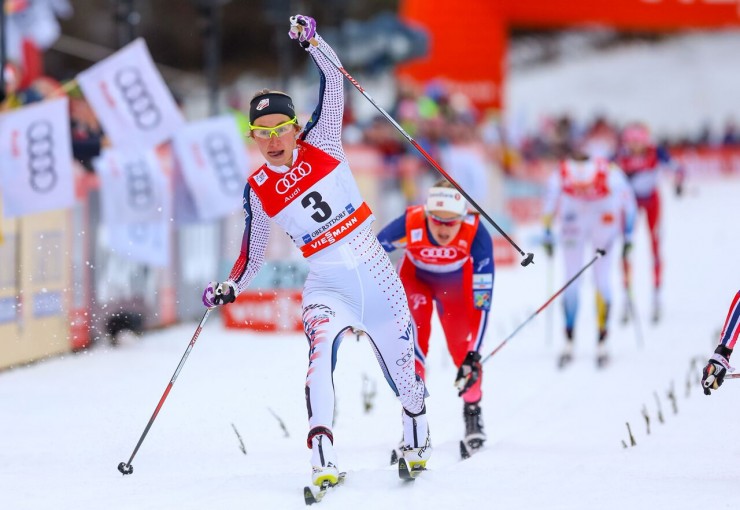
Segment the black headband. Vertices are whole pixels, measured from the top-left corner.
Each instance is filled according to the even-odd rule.
[[[280,93],[267,93],[255,97],[250,103],[249,122],[253,124],[258,117],[270,114],[283,114],[287,116],[291,119],[296,116],[292,100],[288,95]]]

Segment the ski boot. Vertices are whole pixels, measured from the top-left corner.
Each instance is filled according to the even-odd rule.
[[[558,368],[563,369],[572,362],[573,358],[573,333],[572,329],[566,329],[566,341],[565,346],[558,360]]]
[[[599,332],[599,336],[597,344],[597,352],[596,363],[598,368],[603,368],[607,366],[609,362],[609,355],[606,346],[606,342],[607,330],[602,330]]]
[[[631,309],[630,305],[625,305],[620,319],[620,323],[623,325],[627,325],[629,322],[632,316]]]
[[[426,409],[424,405],[420,413],[416,414],[410,413],[404,409],[403,414],[404,438],[404,444],[401,449],[401,455],[398,460],[399,468],[399,476],[405,480],[413,480],[420,473],[426,469],[426,464],[431,455],[432,450],[430,436],[426,416]]]
[[[653,311],[651,319],[653,324],[657,324],[660,322],[661,314],[661,308],[659,302],[656,300],[653,307]]]
[[[329,487],[339,483],[339,471],[337,467],[336,457],[333,447],[333,436],[330,430],[325,427],[315,427],[309,432],[308,443],[311,448],[312,452],[311,462],[312,466],[312,483],[320,488],[325,481]]]
[[[465,423],[466,434],[464,439],[460,444],[460,452],[463,459],[467,458],[478,451],[483,445],[486,439],[481,410],[478,402],[473,403],[464,403],[463,415]]]

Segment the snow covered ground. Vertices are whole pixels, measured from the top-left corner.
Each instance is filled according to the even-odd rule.
[[[584,275],[575,364],[560,372],[554,362],[562,343],[560,307],[542,313],[485,366],[484,413],[489,439],[485,450],[461,463],[457,446],[463,430],[461,405],[452,385],[455,373],[437,329],[433,337],[428,370],[428,409],[435,450],[427,474],[412,484],[402,483],[388,461],[389,451],[401,436],[400,408],[387,387],[367,342],[344,339],[335,378],[337,401],[335,432],[340,468],[348,472],[346,485],[325,498],[323,507],[364,509],[395,508],[433,509],[474,507],[508,509],[656,509],[732,508],[740,495],[737,470],[732,467],[740,455],[740,382],[728,381],[715,396],[704,397],[697,383],[700,367],[712,351],[730,300],[740,284],[739,179],[690,183],[686,196],[679,200],[665,190],[665,270],[664,319],[658,326],[646,322],[650,303],[649,256],[645,225],[640,222],[635,245],[637,302],[643,320],[644,348],[637,345],[634,329],[612,320],[612,365],[601,372],[595,366],[595,331],[592,274]],[[162,410],[134,460],[134,474],[124,477],[115,469],[120,461],[127,461],[193,333],[195,323],[155,332],[116,348],[102,347],[0,374],[0,507],[7,510],[62,509],[284,509],[304,507],[301,490],[309,479],[309,452],[305,446],[306,422],[303,390],[308,346],[300,335],[277,336],[224,330],[215,316],[205,327]],[[497,274],[492,319],[484,350],[488,352],[547,299],[548,262],[541,250],[521,236],[525,248],[536,252],[536,265],[501,269]],[[371,413],[362,408],[363,376],[378,388]],[[637,445],[624,449],[621,442],[629,443],[626,422],[630,423]],[[674,387],[678,412],[674,413],[666,392]],[[242,454],[232,424],[242,436],[248,454]],[[651,417],[649,436],[641,412],[644,405]],[[555,282],[560,282],[561,260],[555,255]],[[283,420],[290,436],[286,438],[271,410]],[[615,316],[622,307],[621,294],[615,293]],[[658,423],[658,398],[665,423]],[[691,373],[690,359],[701,358]]]

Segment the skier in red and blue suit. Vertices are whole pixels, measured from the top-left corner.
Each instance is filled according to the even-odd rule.
[[[446,338],[448,350],[458,371],[457,380],[464,403],[463,414],[466,426],[465,443],[470,451],[480,448],[485,440],[480,408],[482,371],[480,349],[486,329],[493,289],[494,269],[493,249],[491,236],[480,222],[477,214],[468,214],[466,201],[450,183],[442,179],[430,189],[426,205],[411,206],[399,217],[387,225],[377,236],[387,253],[403,247],[405,252],[398,269],[405,290],[416,331],[415,359],[417,373],[424,379],[431,327],[431,320],[434,302]]]
[[[638,208],[645,210],[649,231],[653,261],[653,280],[654,286],[652,320],[656,323],[660,317],[660,291],[662,283],[662,258],[660,252],[660,234],[661,204],[658,186],[660,171],[665,168],[675,171],[675,190],[677,195],[682,195],[683,183],[685,174],[682,166],[673,161],[665,149],[653,144],[648,128],[644,124],[636,123],[626,127],[622,133],[620,146],[614,159],[616,164],[621,168],[627,177],[637,200]],[[624,287],[627,292],[631,292],[631,264],[629,258],[631,243],[625,243],[623,254]],[[629,312],[625,311],[623,322],[629,320]]]

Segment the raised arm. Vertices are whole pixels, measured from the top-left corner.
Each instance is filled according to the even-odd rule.
[[[297,15],[290,18],[291,24],[290,37],[298,40],[311,56],[320,73],[319,101],[301,135],[301,139],[340,160],[346,159],[341,142],[341,134],[344,105],[343,77],[334,64],[342,65],[334,51],[316,32],[316,23],[314,19],[304,15]]]

